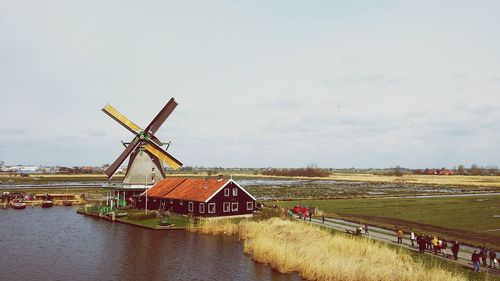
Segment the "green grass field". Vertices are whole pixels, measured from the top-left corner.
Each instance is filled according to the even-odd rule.
[[[153,227],[153,228],[158,226],[161,220],[160,218],[153,218],[138,220],[126,217],[124,218],[119,219],[126,222],[129,222],[142,225],[149,227]],[[169,223],[173,224],[176,227],[187,227],[189,224],[189,219],[186,217],[179,215],[170,215],[169,218]],[[125,211],[130,215],[133,214],[142,213],[145,211],[143,210],[139,210],[135,209],[133,210],[129,210]]]
[[[493,217],[500,214],[500,196],[485,196],[481,197],[428,198],[395,199],[345,199],[288,201],[274,202],[278,205],[285,207],[292,207],[299,204],[317,207],[329,216],[339,217],[358,222],[366,222],[370,224],[392,229],[396,226],[403,227],[407,230],[413,230],[419,233],[434,234],[449,240],[458,240],[470,244],[480,246],[484,245],[500,249],[500,217]]]

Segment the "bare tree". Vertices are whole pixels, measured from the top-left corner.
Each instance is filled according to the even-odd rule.
[[[473,164],[470,169],[470,174],[473,175],[480,175],[482,174],[482,170],[481,169],[478,165],[474,164]]]
[[[401,167],[399,165],[393,168],[393,175],[396,176],[400,177],[404,175],[403,174]]]

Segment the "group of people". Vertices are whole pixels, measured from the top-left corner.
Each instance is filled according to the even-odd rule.
[[[495,269],[497,264],[499,263],[498,260],[497,253],[492,249],[488,249],[484,247],[480,250],[476,250],[472,253],[471,260],[473,264],[474,271],[479,272],[480,272],[480,270],[481,260],[483,266],[486,267],[488,266],[487,262],[488,256],[489,258],[489,267]]]
[[[420,253],[424,253],[426,250],[435,254],[440,254],[445,258],[449,257],[448,250],[449,248],[454,259],[457,260],[460,249],[460,245],[458,241],[453,241],[449,246],[449,242],[443,239],[439,239],[437,236],[425,235],[417,235],[412,231],[410,234],[410,240],[413,247],[417,246]],[[484,247],[482,249],[476,250],[472,253],[471,260],[473,264],[474,271],[480,272],[481,261],[484,267],[488,266],[491,268],[495,269],[498,264],[498,256],[494,249],[488,249]],[[400,228],[396,228],[396,235],[399,243],[401,244],[405,233]],[[489,257],[489,266],[487,261]]]
[[[436,254],[440,254],[444,257],[448,257],[448,249],[450,249],[454,259],[457,260],[458,258],[458,254],[460,250],[460,245],[457,241],[453,241],[451,247],[446,240],[440,239],[436,236],[426,235],[416,235],[411,231],[410,237],[411,243],[412,241],[412,246],[418,246],[419,252],[423,253],[427,250]]]

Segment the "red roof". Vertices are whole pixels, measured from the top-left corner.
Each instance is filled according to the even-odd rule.
[[[198,179],[166,178],[150,188],[147,192],[148,196],[165,198],[170,199],[186,200],[193,201],[204,202],[217,192],[221,188],[230,180],[226,179],[219,180],[217,179]]]

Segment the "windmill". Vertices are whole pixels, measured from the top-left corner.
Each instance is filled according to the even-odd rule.
[[[142,188],[155,183],[155,179],[158,181],[165,178],[164,168],[162,163],[165,163],[173,169],[180,168],[183,164],[167,152],[162,146],[167,145],[167,150],[170,143],[163,143],[154,135],[173,111],[178,104],[172,97],[145,129],[142,129],[110,105],[108,104],[101,110],[129,131],[134,135],[132,139],[129,143],[122,142],[125,148],[115,161],[109,166],[105,172],[109,180],[113,177],[124,161],[130,156],[127,171],[123,183],[124,187],[135,188]]]

